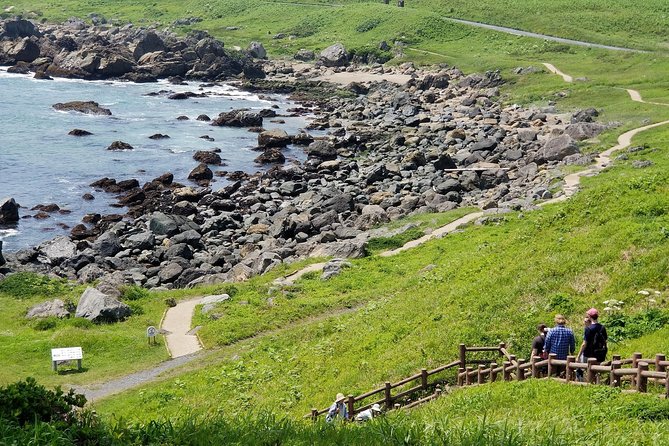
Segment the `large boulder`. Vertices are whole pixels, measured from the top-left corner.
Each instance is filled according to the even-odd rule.
[[[365,205],[362,210],[361,214],[358,218],[356,222],[356,227],[363,230],[371,229],[373,227],[390,221],[390,219],[386,212],[381,206],[377,205]]]
[[[261,147],[284,147],[288,145],[291,141],[290,136],[284,130],[280,129],[272,129],[270,130],[264,131],[258,134],[258,145]]]
[[[350,240],[346,240],[329,243],[319,244],[310,252],[310,257],[326,257],[349,258],[358,258],[366,256],[366,242],[358,239],[352,239]]]
[[[76,246],[67,236],[61,236],[41,244],[39,250],[42,256],[43,263],[47,263],[52,265],[56,265],[74,256],[76,252]]]
[[[53,104],[53,108],[59,111],[74,111],[86,114],[101,115],[112,115],[111,110],[101,107],[96,101],[70,101],[72,102],[60,103]]]
[[[248,46],[247,51],[251,57],[258,59],[266,59],[267,55],[266,51],[262,43],[256,41],[252,41]]]
[[[54,299],[56,300],[46,302],[36,305],[29,309],[26,318],[29,319],[53,317],[66,318],[70,316],[70,313],[66,307],[66,305],[61,299]]]
[[[579,152],[578,146],[572,137],[567,134],[564,134],[557,137],[547,140],[540,152],[540,157],[547,161],[560,161],[568,156]]]
[[[322,65],[328,67],[338,67],[345,66],[348,62],[348,54],[345,48],[341,43],[337,43],[323,50],[320,54],[318,62]]]
[[[119,238],[117,234],[111,231],[108,231],[103,234],[94,242],[93,247],[95,250],[99,252],[101,256],[106,257],[112,257],[122,250],[121,244]]]
[[[565,129],[565,133],[571,137],[575,140],[580,141],[588,139],[593,138],[601,133],[608,128],[605,125],[593,122],[579,122],[572,124],[568,125]]]
[[[35,41],[29,38],[24,38],[13,45],[7,52],[7,56],[17,62],[32,62],[40,56],[40,47]]]
[[[132,71],[135,67],[134,62],[123,56],[116,54],[110,54],[101,58],[97,69],[97,73],[105,78],[114,77],[119,77]]]
[[[344,268],[348,268],[352,267],[352,264],[344,259],[336,258],[327,262],[325,266],[323,267],[323,271],[321,276],[321,280],[327,280],[340,274]]]
[[[12,39],[29,37],[34,36],[38,37],[41,35],[33,23],[27,20],[21,19],[17,19],[15,20],[9,20],[4,23],[4,31],[0,33],[0,37],[6,37]]]
[[[245,127],[261,127],[263,123],[263,117],[258,113],[241,110],[231,110],[233,111],[220,113],[218,117],[211,122],[211,125],[216,126]]]
[[[171,236],[179,232],[178,226],[174,219],[169,216],[165,214],[160,212],[155,212],[149,220],[149,228],[153,234]]]
[[[129,306],[123,303],[116,298],[105,294],[94,288],[88,287],[81,297],[74,316],[85,318],[93,322],[116,322],[124,319],[131,315],[131,310]]]
[[[18,213],[19,206],[12,197],[7,197],[0,200],[0,224],[12,224],[18,222],[19,218],[19,211]]]
[[[162,39],[153,31],[149,31],[143,36],[138,40],[133,51],[133,56],[136,61],[139,61],[141,57],[148,53],[158,52],[159,51],[165,51],[166,49],[165,45]]]

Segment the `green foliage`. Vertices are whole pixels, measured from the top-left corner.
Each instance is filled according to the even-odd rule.
[[[559,293],[552,296],[549,301],[547,307],[547,311],[560,312],[566,314],[572,313],[574,309],[574,304],[572,300],[568,295]]]
[[[49,318],[38,319],[33,323],[33,327],[35,330],[42,331],[52,330],[52,329],[56,328],[58,322],[56,317],[47,317]]]
[[[378,237],[369,239],[367,247],[368,252],[373,253],[377,253],[382,251],[395,249],[400,247],[409,241],[415,240],[425,235],[424,231],[418,227],[414,227],[391,237]]]
[[[374,18],[372,19],[368,19],[358,25],[355,29],[356,31],[360,33],[364,33],[370,31],[378,26],[381,22],[378,18]]]
[[[124,286],[121,290],[121,299],[128,301],[134,301],[146,298],[150,296],[150,294],[148,290],[140,286],[134,285]]]
[[[648,333],[655,331],[663,327],[669,323],[669,311],[656,308],[650,308],[643,311],[630,315],[619,312],[614,313],[602,319],[602,323],[606,326],[608,335],[612,341],[619,342],[628,339],[636,338]]]
[[[658,421],[669,420],[669,401],[666,400],[658,401],[647,399],[636,401],[626,406],[625,407],[625,412],[630,419],[637,419],[647,421]]]
[[[67,283],[64,279],[53,279],[46,276],[25,272],[13,274],[0,281],[0,294],[5,294],[17,299],[24,299],[39,296],[51,297],[55,295],[57,296],[65,293],[69,290]]]
[[[36,422],[62,422],[69,426],[76,418],[73,412],[74,408],[82,408],[86,402],[86,398],[70,389],[68,393],[64,393],[59,386],[50,391],[42,385],[38,384],[34,378],[29,377],[24,381],[20,381],[0,388],[0,418],[9,421],[15,422],[21,426]]]

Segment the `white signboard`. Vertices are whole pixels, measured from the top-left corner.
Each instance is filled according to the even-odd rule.
[[[69,348],[61,348],[51,349],[52,362],[53,361],[81,360],[83,357],[82,347],[71,347]]]

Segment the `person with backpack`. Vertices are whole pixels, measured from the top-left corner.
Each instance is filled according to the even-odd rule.
[[[583,361],[586,362],[590,358],[595,358],[598,364],[605,360],[608,350],[607,343],[608,337],[606,329],[603,325],[598,322],[598,317],[599,315],[597,309],[591,308],[586,313],[591,321],[590,325],[586,326],[584,332],[584,338],[579,351],[579,356],[583,354]]]

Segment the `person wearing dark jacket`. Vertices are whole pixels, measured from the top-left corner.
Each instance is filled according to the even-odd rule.
[[[598,322],[598,312],[595,308],[591,308],[586,313],[591,321],[590,325],[586,326],[584,332],[584,338],[580,348],[578,357],[583,356],[583,361],[586,362],[590,358],[595,358],[598,363],[604,361],[608,350],[607,345],[608,335],[605,327]]]

